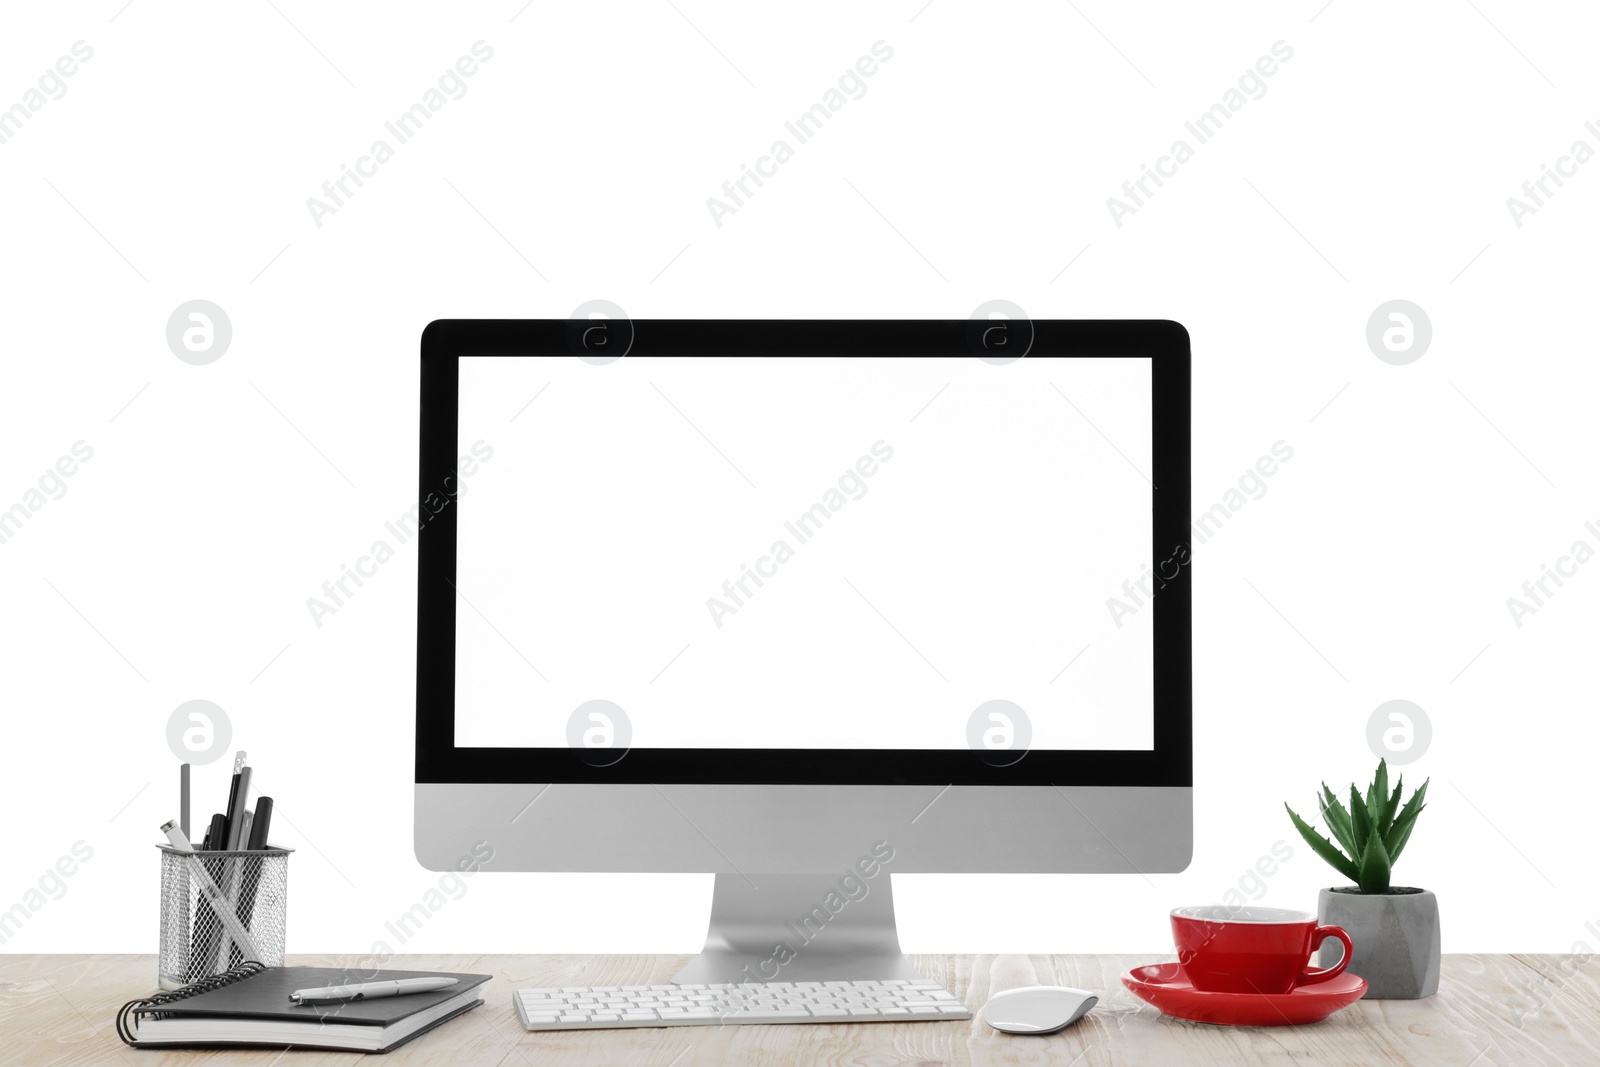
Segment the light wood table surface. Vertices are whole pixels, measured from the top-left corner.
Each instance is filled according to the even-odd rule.
[[[510,1001],[513,988],[542,986],[649,984],[669,981],[684,956],[460,955],[396,956],[390,968],[489,973],[484,1004],[373,1063],[389,1067],[429,1064],[541,1067],[548,1064],[611,1064],[638,1067],[692,1067],[711,1064],[1006,1065],[1201,1067],[1282,1064],[1402,1064],[1420,1067],[1506,1067],[1523,1064],[1600,1065],[1600,965],[1583,956],[1446,955],[1438,996],[1422,1001],[1362,1001],[1319,1024],[1297,1027],[1233,1028],[1191,1023],[1162,1016],[1124,990],[1118,977],[1131,966],[1158,961],[1146,956],[913,956],[918,969],[942,982],[976,1012],[994,991],[1032,984],[1064,984],[1101,992],[1099,1006],[1075,1027],[1048,1037],[1013,1037],[994,1032],[982,1020],[905,1023],[754,1025],[528,1033],[522,1029]],[[155,960],[149,956],[0,955],[0,1066],[75,1067],[79,1065],[317,1067],[362,1063],[362,1054],[279,1050],[191,1051],[130,1049],[116,1037],[111,1018],[122,1002],[154,992]],[[353,966],[358,957],[293,956],[290,965]]]

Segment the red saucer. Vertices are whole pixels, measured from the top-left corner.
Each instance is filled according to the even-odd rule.
[[[1287,994],[1204,992],[1194,988],[1177,963],[1163,963],[1134,968],[1121,977],[1126,988],[1167,1015],[1187,1020],[1221,1025],[1254,1026],[1293,1025],[1320,1021],[1360,999],[1367,989],[1366,980],[1347,972],[1327,981],[1299,987]]]

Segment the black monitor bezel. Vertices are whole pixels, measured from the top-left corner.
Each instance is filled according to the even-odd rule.
[[[1147,751],[1102,750],[1032,751],[1011,766],[994,766],[976,752],[961,750],[798,749],[634,749],[610,766],[593,766],[581,750],[566,748],[469,748],[455,746],[455,572],[457,536],[455,498],[460,356],[570,355],[568,320],[438,320],[426,326],[421,339],[420,461],[419,500],[443,503],[417,509],[425,519],[417,544],[416,783],[478,783],[1192,786],[1192,693],[1190,523],[1190,344],[1182,325],[1164,320],[1035,320],[1030,358],[1116,357],[1152,359],[1153,471],[1152,543],[1163,561],[1161,593],[1151,601],[1154,631],[1154,748]],[[878,356],[972,356],[967,320],[635,320],[629,359],[679,355]]]

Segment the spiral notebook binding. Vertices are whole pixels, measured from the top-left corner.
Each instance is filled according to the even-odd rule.
[[[266,965],[257,961],[248,961],[226,971],[215,974],[184,986],[182,988],[127,1002],[118,1012],[115,1021],[118,1034],[127,1045],[137,1046],[137,1025],[132,1023],[132,1016],[138,1009],[166,1005],[221,988],[268,970]],[[164,1018],[166,1013],[148,1012],[152,1018]]]

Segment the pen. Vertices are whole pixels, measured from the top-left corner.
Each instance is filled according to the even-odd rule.
[[[245,906],[241,893],[246,857],[230,857],[225,863],[228,868],[228,882],[225,889],[229,902],[239,901],[240,906],[236,911],[248,930],[253,909],[253,894],[249,905]],[[240,947],[232,944],[224,937],[221,957],[230,968],[244,962]],[[251,830],[253,815],[251,809],[246,809],[241,817],[240,840],[239,848],[244,848],[244,842]],[[247,779],[249,769],[245,773]]]
[[[224,820],[233,819],[237,814],[235,806],[238,801],[241,775],[247,757],[245,750],[240,750],[236,755],[227,803],[224,809]],[[232,830],[225,822],[222,837],[213,844],[218,850],[230,848]]]
[[[459,979],[442,977],[421,977],[297,990],[288,996],[292,1002],[305,1003],[314,1001],[359,1000],[436,991],[450,988],[458,984]]]
[[[226,816],[228,821],[226,850],[235,851],[244,848],[246,828],[242,819],[247,805],[253,768],[245,765],[236,776],[236,787]]]
[[[203,894],[197,900],[187,976],[187,980],[192,982],[211,973],[211,963],[215,946],[213,940],[216,935],[216,917],[210,903]],[[224,819],[220,814],[214,814],[208,823],[201,847],[201,852],[208,853],[221,847],[219,843]],[[203,863],[202,873],[220,874],[216,860],[206,859]],[[183,834],[184,841],[188,842],[188,834]],[[174,847],[179,847],[174,839]]]
[[[218,919],[210,901],[202,897],[197,903],[197,920],[195,942],[191,949],[191,963],[197,970],[191,977],[191,981],[212,973],[217,944],[220,933],[216,925]],[[213,852],[225,849],[225,839],[226,817],[221,814],[212,814],[203,847],[206,852]],[[224,860],[209,858],[203,861],[204,870],[213,877],[221,877],[224,873]]]
[[[260,851],[268,848],[268,834],[272,816],[273,800],[270,796],[260,796],[258,800],[245,842],[241,846],[250,851]],[[239,905],[239,916],[248,928],[252,929],[259,878],[245,883]]]

